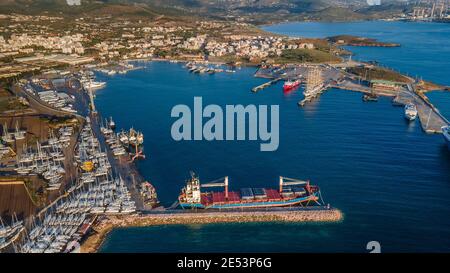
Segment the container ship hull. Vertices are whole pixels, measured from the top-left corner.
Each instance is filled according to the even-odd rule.
[[[306,206],[313,205],[322,205],[321,194],[318,186],[310,185],[308,181],[304,181],[280,177],[279,189],[259,188],[245,188],[238,191],[228,191],[228,177],[225,177],[223,183],[217,181],[209,184],[200,184],[199,179],[194,176],[187,182],[186,188],[184,187],[177,201],[182,209],[248,209],[276,207]],[[226,191],[206,192],[201,192],[201,188],[207,187],[224,187]]]

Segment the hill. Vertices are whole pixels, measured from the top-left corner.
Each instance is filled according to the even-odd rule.
[[[356,20],[380,18],[400,12],[404,9],[404,5],[398,0],[392,0],[380,6],[368,6],[365,0],[100,0],[78,0],[82,4],[69,6],[67,2],[74,2],[74,0],[2,0],[0,4],[0,13],[45,14],[57,14],[65,16],[96,15],[107,14],[121,16],[134,16],[153,17],[162,15],[175,16],[198,16],[215,19],[244,21],[258,24],[291,20],[320,20],[333,21]]]

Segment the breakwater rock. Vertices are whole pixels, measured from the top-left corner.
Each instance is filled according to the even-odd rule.
[[[343,220],[343,213],[339,210],[334,208],[326,209],[304,210],[247,211],[224,211],[202,212],[172,212],[126,215],[111,215],[100,220],[94,225],[93,230],[89,236],[82,244],[81,249],[82,252],[96,252],[106,236],[112,229],[124,227],[140,227],[160,225],[171,225],[176,224],[180,225],[197,224],[228,223],[268,222],[338,222]]]

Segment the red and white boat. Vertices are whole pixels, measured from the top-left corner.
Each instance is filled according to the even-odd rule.
[[[300,80],[290,81],[292,80],[287,80],[286,82],[285,80],[283,87],[283,91],[289,91],[294,89],[298,87],[300,84],[301,83]]]

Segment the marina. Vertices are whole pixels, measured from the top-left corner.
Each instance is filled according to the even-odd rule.
[[[133,195],[128,189],[130,170],[126,163],[121,166],[112,160],[111,156],[122,157],[117,160],[144,158],[141,147],[144,141],[143,134],[132,129],[128,133],[114,134],[116,125],[112,118],[106,120],[105,127],[95,110],[92,86],[84,86],[87,76],[90,82],[95,78],[88,72],[82,72],[62,81],[71,84],[67,93],[58,93],[52,90],[36,92],[27,91],[27,85],[19,85],[28,99],[48,110],[57,113],[64,109],[56,103],[57,99],[55,94],[65,94],[68,98],[81,100],[76,103],[77,110],[65,111],[71,113],[83,113],[82,108],[91,108],[91,115],[84,118],[78,115],[73,124],[65,122],[50,128],[44,141],[37,140],[31,147],[25,142],[16,156],[17,166],[12,170],[20,176],[36,176],[45,182],[46,192],[57,191],[62,194],[25,223],[21,220],[19,229],[17,217],[12,227],[2,225],[1,251],[31,253],[49,253],[70,252],[73,245],[86,237],[92,225],[99,215],[131,214],[137,211]],[[11,142],[24,141],[27,131],[21,130],[16,121],[15,131],[11,133],[5,124],[3,128],[3,139]],[[145,181],[147,190],[143,192],[148,207],[154,206],[157,202],[155,188],[149,183]],[[70,95],[70,88],[78,88],[82,93]],[[101,131],[105,138],[105,142],[98,140]],[[112,140],[121,144],[115,148]],[[125,148],[133,147],[129,155]],[[50,83],[53,81],[41,80],[40,82]],[[126,180],[121,176],[125,170]],[[40,87],[49,89],[49,85]],[[76,84],[77,80],[82,84]]]
[[[447,117],[448,92],[433,92],[444,87],[410,75],[395,73],[372,62],[349,60],[338,63],[266,65],[228,70],[213,62],[129,62],[119,71],[115,63],[84,68],[77,71],[58,71],[30,76],[14,83],[12,93],[33,108],[27,112],[13,111],[4,117],[1,152],[9,159],[2,161],[2,170],[19,182],[4,182],[2,193],[12,192],[10,185],[22,185],[34,206],[32,214],[9,217],[12,221],[0,225],[0,248],[2,252],[41,253],[77,252],[77,244],[82,243],[82,252],[108,251],[111,241],[140,244],[155,233],[132,237],[113,237],[131,231],[140,233],[153,226],[175,230],[181,226],[192,230],[180,238],[174,231],[153,240],[192,246],[207,245],[202,251],[214,251],[228,243],[231,249],[260,249],[274,244],[274,251],[288,240],[294,251],[312,249],[320,239],[329,242],[324,251],[342,249],[353,251],[363,248],[369,236],[386,243],[388,251],[402,250],[406,244],[415,251],[448,250],[448,245],[440,243],[448,237],[447,200],[449,124]],[[204,101],[218,105],[243,104],[271,104],[280,106],[280,147],[271,153],[262,153],[248,140],[230,142],[210,141],[180,142],[170,137],[168,129],[174,120],[168,114],[175,104],[191,100],[195,96],[204,97]],[[232,235],[226,243],[214,241],[209,224],[218,230],[225,229]],[[204,183],[194,174],[186,181],[184,176],[189,169],[198,170],[208,183]],[[381,71],[394,78],[389,80],[369,77]],[[152,252],[160,243],[153,243],[141,248]],[[32,117],[39,119],[30,128],[28,120]],[[333,203],[333,207],[323,201],[322,194]],[[242,237],[250,228],[254,236]],[[423,207],[424,197],[432,204]],[[195,74],[215,74],[210,77]]]
[[[122,177],[113,174],[106,153],[101,151],[100,143],[94,135],[89,117],[81,132],[77,145],[75,158],[80,167],[80,177],[76,184],[63,195],[41,211],[38,217],[33,219],[29,226],[13,245],[16,252],[31,253],[57,253],[67,251],[70,242],[79,241],[84,237],[98,215],[123,214],[136,213],[136,206]],[[49,187],[61,186],[52,184],[52,176],[50,176]],[[43,173],[46,178],[48,173],[55,170],[51,169]],[[37,154],[42,155],[42,151]]]
[[[187,170],[197,170],[204,182],[228,175],[231,191],[237,191],[241,188],[265,188],[278,185],[278,175],[309,178],[319,185],[325,201],[345,212],[345,219],[343,223],[317,226],[303,225],[295,226],[267,223],[255,225],[248,223],[217,225],[201,225],[193,230],[175,225],[161,228],[167,231],[159,233],[160,228],[129,228],[114,230],[106,235],[100,251],[105,252],[124,251],[138,247],[144,251],[157,251],[163,248],[157,246],[166,241],[170,246],[167,251],[176,251],[175,241],[190,244],[189,249],[206,250],[236,249],[228,244],[218,245],[214,237],[223,232],[228,234],[223,236],[241,249],[288,250],[283,245],[258,236],[258,240],[248,239],[245,244],[236,241],[237,234],[266,233],[276,237],[280,229],[289,230],[283,239],[306,242],[301,244],[293,243],[288,247],[294,251],[312,250],[318,238],[330,238],[330,245],[327,250],[341,250],[343,240],[350,242],[344,249],[356,249],[360,246],[354,236],[363,241],[374,229],[380,238],[389,238],[395,244],[406,239],[396,237],[396,229],[409,224],[397,215],[407,214],[420,224],[405,234],[409,241],[430,229],[416,212],[411,217],[411,207],[419,213],[427,213],[428,209],[405,200],[398,207],[399,198],[391,191],[403,183],[408,184],[404,194],[413,198],[420,198],[418,193],[409,188],[419,188],[424,191],[420,195],[428,196],[437,202],[446,191],[434,192],[435,185],[428,183],[431,168],[438,181],[446,180],[447,156],[441,149],[444,142],[441,135],[424,135],[419,124],[405,124],[404,107],[391,107],[391,97],[380,96],[378,103],[366,104],[361,101],[362,93],[333,89],[299,109],[296,104],[303,96],[301,89],[285,94],[282,90],[282,81],[257,94],[248,91],[264,80],[252,77],[256,71],[252,68],[243,68],[233,75],[219,74],[213,77],[200,77],[187,73],[183,65],[164,62],[149,62],[146,69],[128,74],[131,78],[124,83],[111,79],[106,89],[96,97],[96,107],[106,116],[113,116],[116,123],[125,128],[140,124],[140,129],[146,137],[146,145],[152,146],[151,156],[137,164],[143,175],[150,178],[158,193],[158,198],[164,207],[169,209],[184,185]],[[227,143],[202,141],[179,144],[167,136],[167,132],[157,129],[162,126],[170,127],[172,120],[166,115],[173,106],[173,100],[189,102],[196,95],[202,95],[205,102],[225,105],[235,101],[244,105],[258,103],[280,104],[280,137],[284,144],[275,153],[253,153],[254,148],[249,141]],[[158,110],[151,112],[151,117],[138,115],[142,110],[131,108],[124,114],[117,105],[138,105],[141,100],[146,100],[145,107]],[[438,237],[428,232],[426,238],[418,240],[422,243],[413,245],[415,249],[427,249],[425,240],[438,241]],[[350,229],[350,226],[368,222],[371,231]],[[382,219],[387,219],[394,224],[395,229],[383,230]],[[447,93],[443,92],[430,97],[434,103],[438,100],[445,100]],[[126,85],[136,94],[133,98],[121,92]],[[219,188],[203,188],[202,192],[223,191],[223,187]],[[193,242],[189,238],[198,235],[208,239]],[[165,73],[179,77],[179,81],[171,82]],[[143,78],[154,92],[140,86]],[[402,247],[389,244],[386,248],[396,250]],[[430,160],[422,162],[419,155],[426,155]],[[397,176],[399,168],[406,173],[401,177]],[[173,235],[164,237],[169,231],[171,235],[180,231],[180,236]],[[185,81],[190,81],[193,85],[186,87]],[[165,167],[156,167],[162,161]],[[378,213],[381,208],[385,217]],[[433,214],[444,215],[433,210]],[[412,142],[416,148],[409,148]],[[329,235],[321,234],[321,229]],[[155,234],[164,238],[154,238]],[[269,170],[268,165],[275,166]]]
[[[208,74],[212,75],[212,74],[224,72],[229,73],[233,73],[237,72],[234,69],[226,67],[225,68],[223,64],[215,64],[207,62],[187,62],[185,66],[187,70],[191,73],[198,74]]]
[[[17,217],[17,215],[13,215],[10,225],[6,224],[0,216],[0,251],[5,248],[7,247],[15,241],[24,228],[23,225],[23,221],[19,221]]]

